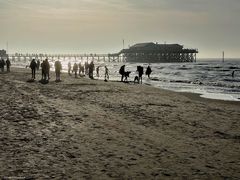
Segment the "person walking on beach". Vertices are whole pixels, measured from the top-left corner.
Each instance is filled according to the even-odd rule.
[[[123,80],[125,73],[125,65],[121,66],[121,67],[119,71],[120,76],[121,74],[121,82],[123,82]]]
[[[9,59],[6,60],[7,72],[10,72],[10,69],[11,63]]]
[[[81,75],[84,75],[84,65],[81,64],[80,71]]]
[[[2,72],[2,68],[3,64],[2,63],[2,59],[0,59],[0,68]]]
[[[73,67],[73,71],[75,74],[75,78],[77,78],[78,66],[76,62]]]
[[[48,59],[46,59],[45,62],[45,67],[44,65],[45,70],[44,70],[46,74],[48,82],[50,79],[50,65],[48,61]]]
[[[4,72],[4,69],[5,63],[4,59],[1,59],[0,62],[1,71]]]
[[[55,68],[56,78],[56,82],[60,82],[61,81],[60,76],[62,68],[62,65],[60,61],[58,59],[55,63]]]
[[[142,75],[144,74],[144,68],[141,66],[137,66],[138,78],[138,83],[140,83],[140,81],[142,85]]]
[[[39,70],[40,66],[40,60],[38,58],[37,63],[37,72]]]
[[[88,62],[89,61],[85,62],[85,75],[88,75],[89,73],[89,66]]]
[[[69,62],[68,65],[68,74],[71,75],[71,70],[72,66],[71,68],[71,62]]]
[[[146,74],[150,80],[150,76],[152,72],[150,65],[148,65],[146,72]]]
[[[37,65],[36,61],[34,60],[36,59],[32,59],[31,64],[30,62],[30,67],[32,71],[32,79],[35,80],[35,76]]]
[[[46,80],[46,74],[44,70],[45,68],[44,69],[45,63],[44,62],[46,61],[42,61],[42,63],[40,64],[42,72],[42,76],[41,80],[44,80],[42,79]]]
[[[81,71],[82,67],[81,62],[77,65],[80,66],[78,68],[79,72],[79,76],[81,76]]]
[[[96,77],[99,78],[99,67],[100,69],[99,65],[96,69]]]
[[[89,65],[89,78],[93,79],[93,78],[94,64],[92,60],[91,63]]]
[[[109,79],[109,71],[106,65],[105,68],[105,81],[108,81]]]

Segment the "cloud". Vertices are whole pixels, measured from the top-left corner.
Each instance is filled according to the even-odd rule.
[[[47,41],[55,47],[57,42],[73,44],[77,44],[80,42],[95,42],[98,38],[100,43],[106,39],[110,47],[116,40],[124,37],[133,43],[143,41],[172,40],[172,42],[179,41],[183,42],[186,41],[193,45],[197,42],[200,46],[213,45],[217,39],[225,44],[233,44],[238,45],[240,40],[238,35],[240,30],[239,11],[240,13],[240,0],[0,0],[0,23],[3,28],[0,29],[0,33],[3,39],[12,38],[14,42],[20,44],[26,41],[35,41],[32,46],[36,46],[44,40],[43,44]]]

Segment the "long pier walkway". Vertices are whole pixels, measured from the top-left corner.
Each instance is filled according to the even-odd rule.
[[[34,59],[45,60],[43,59],[48,59],[54,61],[59,59],[62,60],[71,60],[75,59],[76,61],[79,60],[90,61],[109,62],[125,62],[126,58],[123,54],[118,53],[114,54],[24,54],[16,53],[14,54],[9,54],[8,57],[10,60],[15,61],[26,61]],[[1,56],[0,58],[2,58]]]

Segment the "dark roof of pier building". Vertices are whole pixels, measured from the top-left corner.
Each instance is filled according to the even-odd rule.
[[[177,53],[186,52],[193,53],[197,53],[197,50],[193,49],[183,49],[183,46],[178,44],[161,44],[150,42],[148,43],[139,43],[132,46],[128,49],[124,49],[120,52],[123,53],[133,53],[150,52],[170,52]]]
[[[132,49],[144,49],[148,48],[155,49],[161,49],[165,48],[170,49],[168,48],[173,49],[181,49],[184,47],[178,44],[160,44],[156,43],[156,44],[151,42],[149,43],[139,43],[134,45],[129,48]]]

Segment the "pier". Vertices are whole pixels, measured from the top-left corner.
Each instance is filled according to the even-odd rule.
[[[65,54],[23,54],[19,53],[11,54],[6,55],[6,51],[1,51],[0,58],[9,58],[12,62],[19,61],[23,61],[27,62],[33,59],[37,59],[42,60],[47,59],[51,61],[59,60],[66,61],[70,60],[81,61],[107,62],[127,62],[150,63],[177,63],[192,62],[196,62],[196,55],[199,51],[196,49],[189,49],[183,48],[183,45],[175,44],[160,44],[150,42],[152,43],[142,43],[136,44],[132,46],[127,49],[122,49],[120,52],[111,54]]]
[[[12,61],[14,62],[21,61],[26,61],[26,62],[33,59],[37,59],[42,60],[47,59],[51,61],[60,60],[66,60],[66,61],[75,59],[77,61],[82,60],[86,61],[103,62],[125,62],[125,56],[119,53],[113,54],[27,54],[29,53],[24,54],[18,53],[14,53],[16,54],[9,54],[6,56],[1,56],[0,58],[8,58]]]

